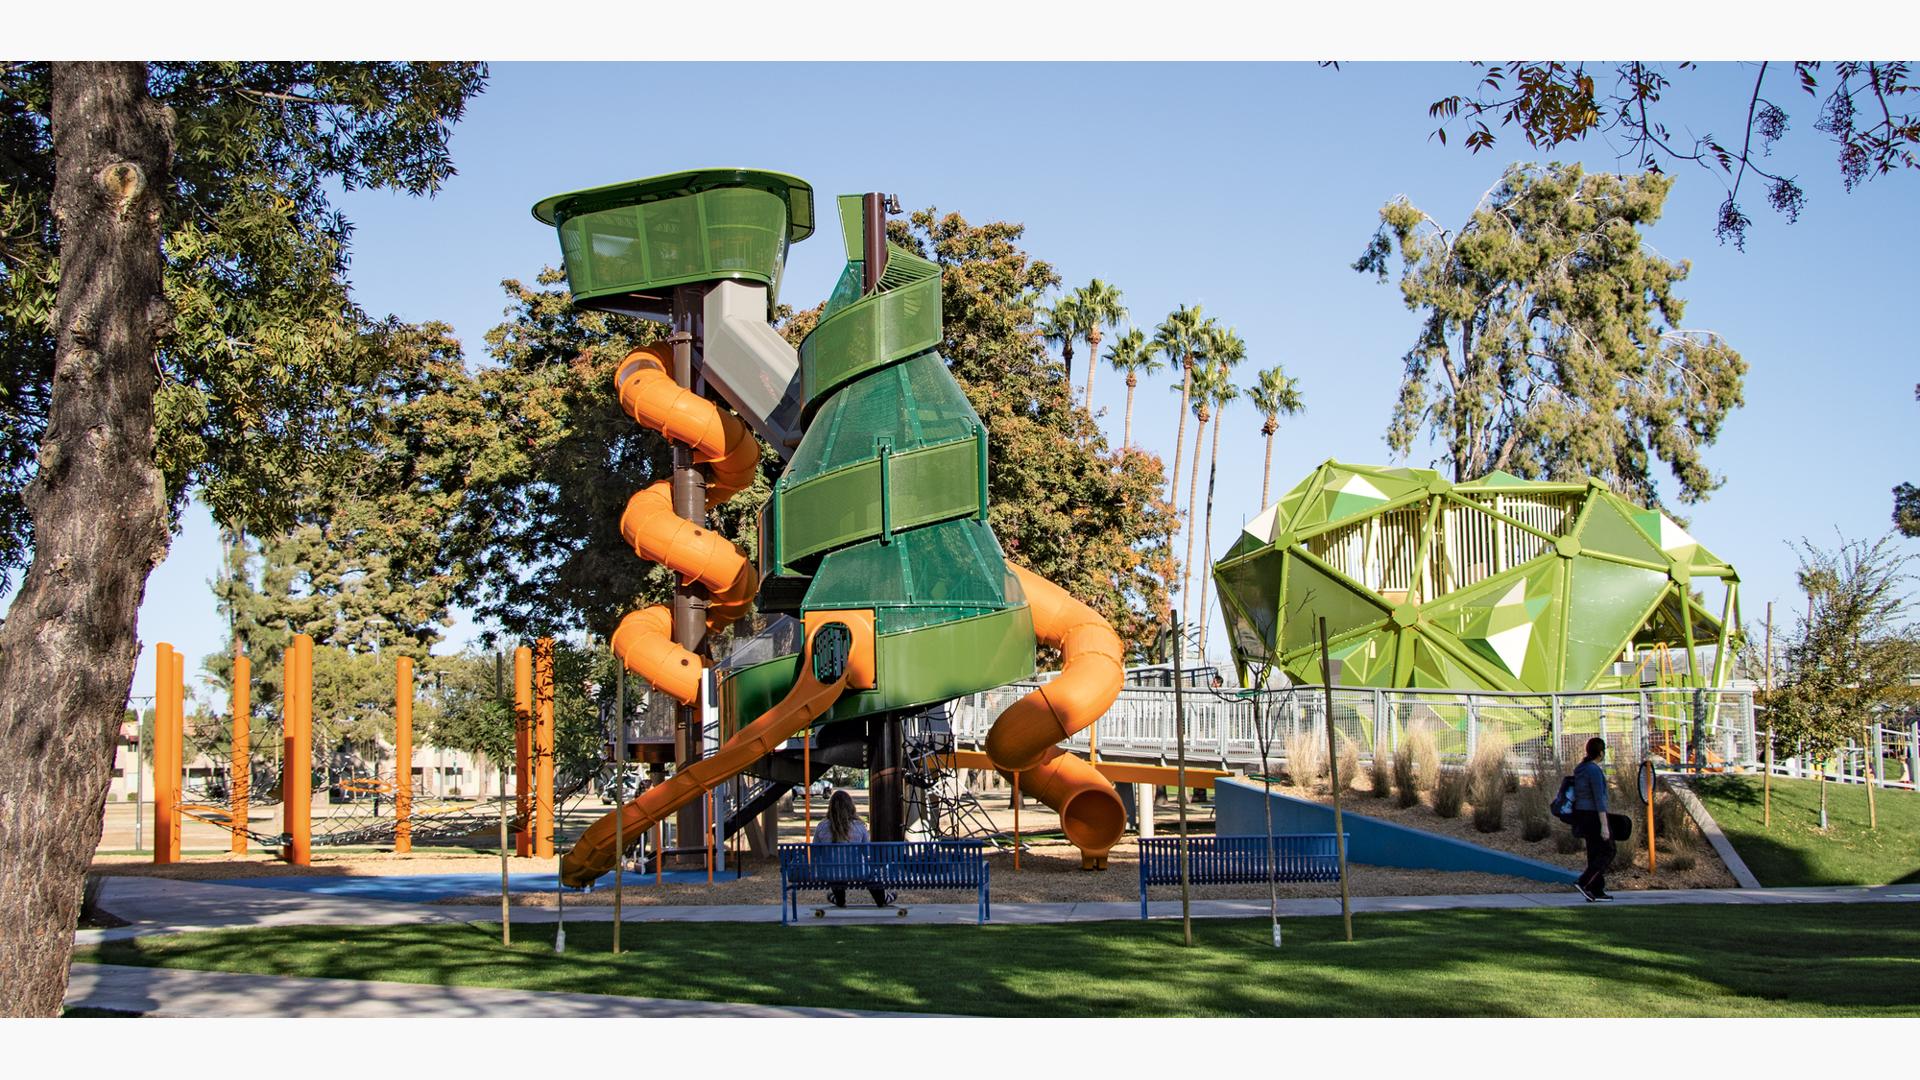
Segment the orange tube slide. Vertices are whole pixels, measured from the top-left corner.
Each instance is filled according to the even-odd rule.
[[[631,351],[615,373],[620,404],[635,421],[673,442],[691,447],[695,461],[712,466],[706,491],[709,510],[751,484],[759,463],[760,447],[742,421],[674,382],[670,371],[671,347],[651,344]],[[674,514],[670,480],[661,480],[632,496],[619,522],[622,535],[640,557],[671,567],[686,584],[697,582],[709,589],[708,628],[716,631],[744,615],[758,586],[757,573],[739,549],[721,535]],[[668,608],[657,605],[625,615],[612,636],[611,647],[628,668],[685,705],[697,699],[703,661],[671,640],[672,616]]]
[[[1017,565],[1010,564],[1027,595],[1037,639],[1063,653],[1063,668],[1058,676],[1013,704],[997,719],[986,740],[986,753],[1004,775],[1018,772],[1020,789],[1058,812],[1067,838],[1082,850],[1083,869],[1105,869],[1108,852],[1125,831],[1125,808],[1113,786],[1093,765],[1056,745],[1094,723],[1113,705],[1124,682],[1124,653],[1119,639],[1102,617],[1054,584]]]
[[[566,887],[583,888],[613,868],[616,860],[616,816],[620,819],[619,832],[631,842],[639,842],[657,823],[753,764],[824,715],[848,688],[872,688],[875,674],[873,618],[870,611],[820,611],[805,614],[808,647],[803,651],[797,681],[781,701],[722,745],[714,754],[682,766],[675,775],[592,825],[562,858],[560,876]],[[831,682],[815,679],[811,651],[815,630],[833,621],[847,625],[854,639],[843,673]]]

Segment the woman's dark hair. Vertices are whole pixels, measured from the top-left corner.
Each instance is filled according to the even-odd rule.
[[[831,840],[837,843],[848,841],[855,816],[855,808],[852,798],[844,788],[834,792],[830,799],[828,810],[828,818]]]
[[[1591,761],[1596,760],[1604,755],[1607,748],[1604,739],[1597,737],[1592,737],[1586,743],[1585,760]]]

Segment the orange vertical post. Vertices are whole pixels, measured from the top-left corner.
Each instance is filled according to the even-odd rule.
[[[168,735],[172,725],[173,647],[163,641],[155,646],[155,692],[152,749],[154,782],[153,811],[154,863],[165,864],[176,860],[170,842],[177,802],[177,775],[170,774],[167,768],[169,758]]]
[[[394,805],[396,821],[394,850],[397,855],[411,852],[411,835],[413,734],[414,664],[411,658],[403,656],[396,660],[395,729],[396,755]]]
[[[550,637],[537,640],[534,656],[534,741],[533,750],[535,813],[534,837],[536,858],[552,858],[554,853],[555,814],[554,795],[554,641]]]
[[[173,710],[169,726],[169,775],[172,794],[172,811],[168,839],[170,861],[179,862],[182,856],[182,844],[183,814],[181,810],[184,769],[183,747],[184,743],[184,654],[176,650],[172,654],[173,668],[170,698]]]
[[[282,856],[291,864],[305,866],[311,863],[311,808],[312,638],[305,634],[297,634],[287,652],[285,664],[286,680],[285,732],[282,782],[283,800],[283,830],[289,839]]]
[[[230,793],[232,832],[230,852],[244,856],[248,851],[247,823],[249,811],[251,775],[250,730],[250,659],[236,648],[233,660],[230,698],[232,712],[230,758]]]
[[[516,648],[514,656],[515,776],[516,813],[519,824],[515,846],[518,857],[530,857],[533,851],[531,822],[532,772],[531,768],[533,696],[532,683],[532,649],[523,646]]]

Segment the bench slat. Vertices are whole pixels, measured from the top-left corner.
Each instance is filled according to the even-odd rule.
[[[836,886],[928,891],[946,889],[976,891],[980,922],[989,917],[989,868],[985,858],[986,842],[981,840],[941,840],[866,843],[782,844],[776,849],[780,861],[782,918],[785,923],[791,910],[796,916],[799,891],[826,891]]]
[[[1270,842],[1275,881],[1291,883],[1339,881],[1340,870],[1334,833],[1237,836],[1200,836],[1187,838],[1188,876],[1192,884],[1250,884],[1268,881],[1267,868]],[[1145,838],[1139,841],[1141,918],[1147,917],[1147,891],[1150,886],[1180,883],[1180,838]]]

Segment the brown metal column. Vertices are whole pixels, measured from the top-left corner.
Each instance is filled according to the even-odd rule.
[[[674,289],[669,342],[673,352],[673,375],[678,386],[692,391],[698,386],[703,342],[702,314],[708,285],[681,285]],[[706,471],[694,462],[691,447],[672,442],[672,496],[675,515],[706,528]],[[672,604],[673,641],[697,655],[705,655],[708,596],[704,585],[676,583]],[[703,709],[698,701],[677,708],[675,730],[675,759],[681,769],[702,757]],[[677,813],[675,847],[702,849],[706,824],[703,799],[696,799]],[[675,865],[701,863],[703,857],[696,854],[672,860]]]
[[[869,807],[869,829],[872,840],[880,843],[905,840],[904,810],[906,793],[902,720],[897,712],[870,719],[868,729]]]

